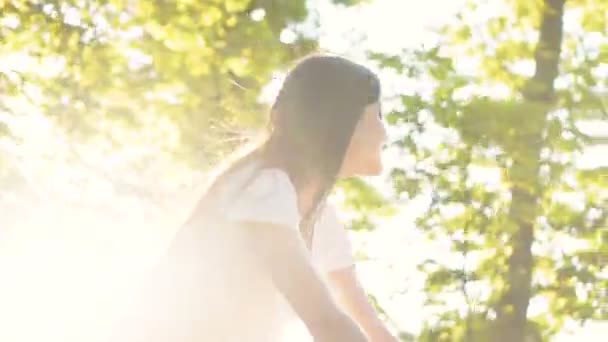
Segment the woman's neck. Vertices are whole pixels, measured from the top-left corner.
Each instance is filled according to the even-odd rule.
[[[298,208],[301,216],[304,216],[312,210],[315,203],[317,192],[318,187],[310,185],[305,186],[298,190],[297,198],[298,202]]]

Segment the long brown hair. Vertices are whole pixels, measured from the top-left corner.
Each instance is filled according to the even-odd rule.
[[[316,185],[312,209],[302,215],[304,225],[310,228],[314,221],[318,210],[336,181],[354,131],[367,105],[377,102],[380,96],[380,83],[378,77],[367,68],[338,56],[314,54],[301,59],[287,75],[272,107],[272,116],[268,137],[254,148],[241,155],[215,178],[209,188],[212,189],[223,181],[226,175],[253,160],[260,160],[260,169],[272,167],[282,169],[289,177],[297,192],[310,184]],[[209,194],[208,190],[202,200]]]

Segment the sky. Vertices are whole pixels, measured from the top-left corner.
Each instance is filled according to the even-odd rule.
[[[430,29],[437,28],[451,18],[464,4],[464,0],[429,0],[425,1],[407,0],[383,0],[369,1],[365,4],[346,9],[329,4],[327,0],[310,0],[311,4],[318,3],[318,11],[320,15],[321,36],[320,43],[322,47],[337,53],[351,54],[358,49],[367,49],[386,53],[397,52],[401,49],[419,47],[432,38]],[[344,37],[366,37],[365,43],[355,46]]]

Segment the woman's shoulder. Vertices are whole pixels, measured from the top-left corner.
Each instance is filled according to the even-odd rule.
[[[269,196],[282,199],[296,200],[296,191],[288,175],[283,170],[275,168],[263,168],[250,175],[250,179],[241,190],[249,196],[261,199]]]
[[[296,199],[296,191],[287,173],[281,169],[277,168],[270,168],[262,166],[257,162],[250,162],[235,169],[228,172],[223,178],[215,196],[224,198],[229,201],[241,197],[262,199],[266,197],[281,198],[285,197]]]
[[[283,170],[275,168],[265,168],[245,167],[235,171],[224,179],[222,188],[216,199],[225,217],[233,221],[259,221],[298,226],[300,216],[297,207],[297,197],[295,189],[288,175]]]

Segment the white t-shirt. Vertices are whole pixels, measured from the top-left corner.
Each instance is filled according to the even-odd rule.
[[[218,206],[220,214],[229,221],[237,224],[237,229],[248,229],[238,225],[239,222],[267,222],[289,229],[299,230],[300,217],[295,189],[287,174],[279,169],[260,169],[251,180],[251,167],[238,171],[226,185],[218,199]],[[354,262],[350,243],[344,226],[340,223],[333,205],[328,203],[320,214],[315,226],[311,248],[311,262],[323,278],[330,272],[352,266]],[[305,328],[286,301],[270,283],[265,283],[260,286],[266,288],[248,292],[248,296],[256,297],[257,303],[250,303],[252,312],[255,317],[265,316],[273,319],[266,332],[261,324],[256,324],[259,329],[260,341],[304,341],[311,340]],[[233,340],[259,341],[250,336],[241,336]],[[242,316],[241,321],[249,319]],[[242,187],[243,181],[247,185]]]
[[[221,214],[231,222],[266,222],[297,230],[301,219],[298,209],[295,189],[288,176],[285,172],[279,169],[262,169],[255,175],[255,179],[248,180],[251,171],[246,168],[233,177],[236,182],[227,182],[230,189],[225,189],[223,198],[219,199]],[[350,244],[345,228],[338,218],[333,204],[328,203],[321,212],[315,225],[311,250],[312,263],[323,274],[338,269],[351,266],[353,262],[352,252]],[[249,181],[245,187],[240,187],[242,180]]]
[[[210,212],[194,223],[183,227],[177,234],[168,255],[159,266],[148,282],[149,288],[145,289],[137,307],[137,312],[127,317],[135,317],[134,321],[126,320],[116,342],[189,341],[239,342],[311,341],[303,325],[266,273],[261,272],[248,251],[247,244],[255,227],[239,224],[243,222],[271,223],[285,229],[299,230],[300,215],[297,206],[295,189],[286,173],[278,169],[268,169],[256,170],[250,165],[239,170],[212,193]],[[315,227],[311,250],[311,262],[322,276],[334,270],[351,266],[353,262],[351,249],[346,232],[338,220],[333,207],[328,206],[321,214]]]

